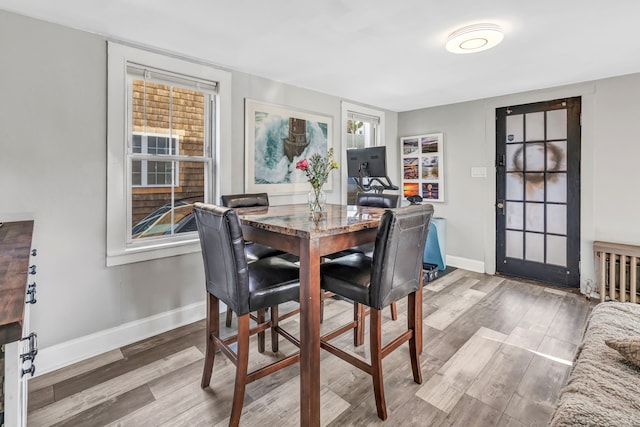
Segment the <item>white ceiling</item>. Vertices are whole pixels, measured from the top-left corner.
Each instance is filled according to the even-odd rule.
[[[640,45],[638,34],[640,23],[640,0],[634,0],[436,0],[180,0],[0,0],[0,8],[17,13],[210,62],[228,68],[394,111],[404,111],[632,73],[640,71]],[[454,55],[443,49],[447,36],[459,27],[479,22],[492,22],[503,27],[506,39],[494,49],[474,54]]]

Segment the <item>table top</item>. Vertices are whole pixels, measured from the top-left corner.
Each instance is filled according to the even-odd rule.
[[[236,209],[242,224],[264,230],[308,239],[359,231],[378,227],[379,221],[385,209],[380,208],[350,205],[343,205],[327,204],[321,220],[313,220],[307,204],[295,204],[293,205],[267,206],[262,207],[240,208]]]

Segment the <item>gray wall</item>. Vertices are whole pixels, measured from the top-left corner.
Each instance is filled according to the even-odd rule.
[[[636,245],[640,243],[640,229],[637,225],[637,213],[640,208],[640,202],[636,196],[635,184],[640,182],[640,169],[637,163],[640,158],[639,130],[640,102],[640,73],[626,76],[470,102],[400,113],[398,120],[398,137],[438,131],[444,132],[445,154],[445,203],[435,204],[436,214],[447,218],[447,255],[483,262],[488,273],[495,273],[495,216],[494,212],[495,188],[495,108],[582,95],[581,222],[581,258],[582,262],[581,287],[593,284],[594,272],[592,246],[594,239]],[[472,178],[470,172],[472,166],[487,167],[487,178]]]
[[[28,218],[36,220],[34,244],[38,249],[38,304],[32,309],[32,329],[38,332],[41,349],[203,301],[203,268],[199,253],[109,268],[105,267],[106,242],[106,41],[102,37],[0,11],[0,222]],[[231,164],[221,164],[221,176],[226,178],[220,188],[225,192],[244,192],[244,97],[284,105],[334,116],[334,146],[340,151],[340,99],[233,71],[233,114],[231,140],[222,142],[222,152],[231,152]],[[395,141],[397,134],[397,113],[388,112],[386,134],[389,141]],[[333,173],[334,191],[328,195],[329,202],[340,202],[339,173]],[[273,204],[307,200],[304,196],[272,197]],[[393,168],[399,161],[392,154],[390,164]]]

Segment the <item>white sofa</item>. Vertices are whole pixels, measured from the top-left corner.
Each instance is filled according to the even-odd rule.
[[[605,345],[605,340],[625,338],[632,336],[640,336],[640,304],[607,302],[598,304],[593,310],[587,322],[582,343],[577,353],[567,384],[563,389],[556,409],[550,422],[550,426],[640,426],[640,368],[625,359],[617,351]]]

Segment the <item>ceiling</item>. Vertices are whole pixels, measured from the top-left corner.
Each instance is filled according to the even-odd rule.
[[[2,9],[117,39],[200,59],[223,67],[322,92],[346,99],[398,112],[640,72],[640,47],[637,31],[640,14],[640,0],[597,1],[593,0],[459,0],[455,1],[433,0],[180,0],[0,0]],[[448,35],[459,27],[480,22],[496,23],[504,29],[505,40],[496,48],[474,54],[460,55],[449,53],[444,47]]]

